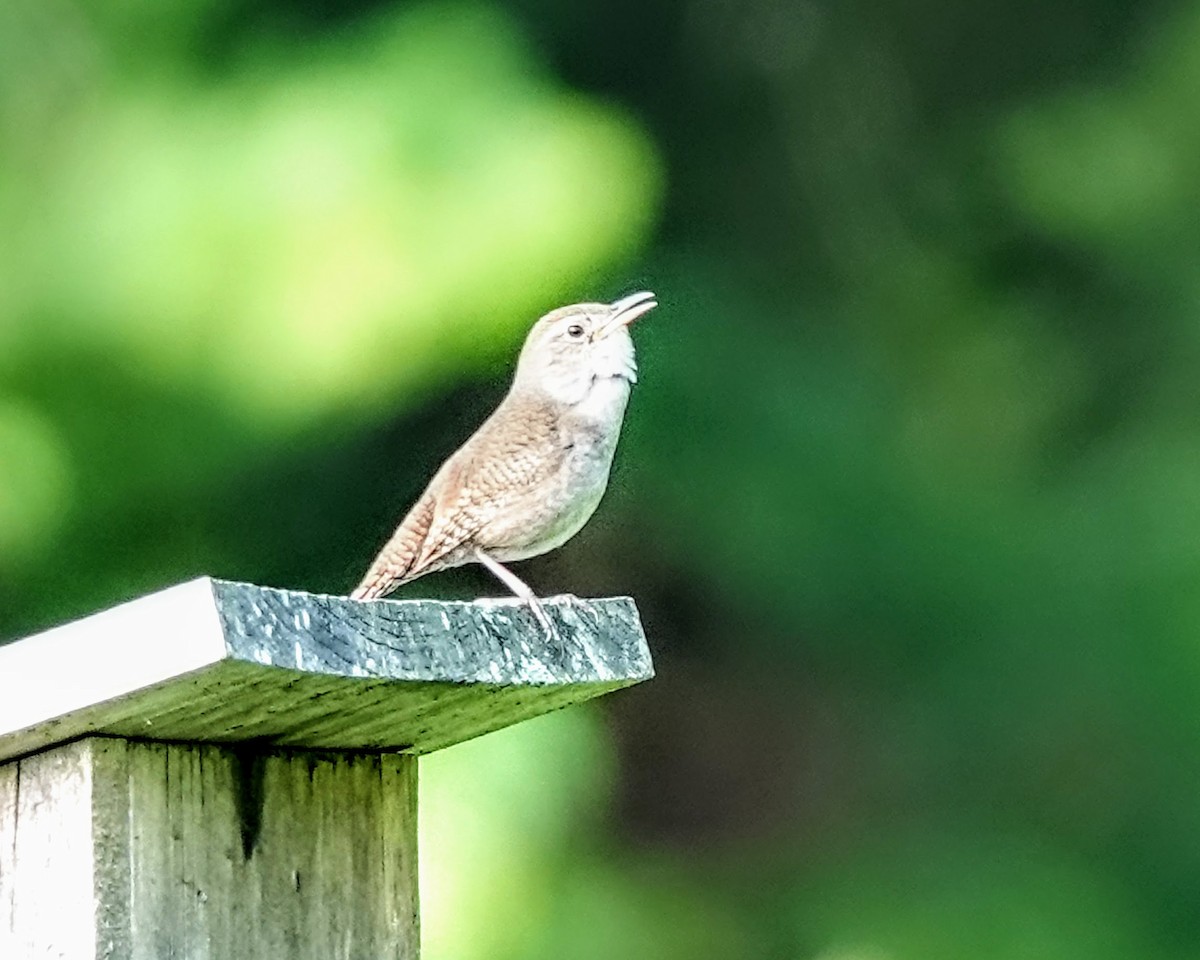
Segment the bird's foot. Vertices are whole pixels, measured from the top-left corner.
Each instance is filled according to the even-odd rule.
[[[562,597],[568,601],[569,605],[584,613],[590,621],[590,625],[594,632],[598,632],[603,623],[603,616],[596,606],[589,601],[574,594],[563,594]]]
[[[559,633],[540,600],[534,595],[530,595],[527,600],[532,613],[545,633],[547,639],[565,649],[565,645]]]

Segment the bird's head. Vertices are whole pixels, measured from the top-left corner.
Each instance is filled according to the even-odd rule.
[[[609,304],[583,303],[562,307],[548,313],[535,324],[527,338],[518,361],[515,386],[539,390],[558,402],[573,405],[586,399],[597,381],[619,378],[628,383],[637,382],[633,343],[628,330],[629,323],[657,306],[655,295],[649,292],[638,292]]]

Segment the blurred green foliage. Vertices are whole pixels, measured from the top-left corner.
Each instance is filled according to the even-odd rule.
[[[655,648],[660,677],[597,708],[548,717],[429,758],[422,766],[424,936],[432,960],[1018,959],[1200,956],[1200,589],[1200,266],[1199,6],[1179,0],[1076,5],[689,0],[427,2],[234,0],[4,1],[0,7],[0,632],[5,640],[199,573],[326,591],[345,591],[442,457],[469,433],[503,391],[521,335],[542,308],[650,287],[664,305],[634,330],[642,365],[611,492],[578,540],[523,569],[543,592],[633,593]],[[497,592],[487,577],[469,569],[407,587],[410,596]]]

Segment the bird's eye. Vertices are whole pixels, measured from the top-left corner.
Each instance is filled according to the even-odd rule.
[[[582,338],[584,334],[584,327],[576,322],[567,327],[566,332],[569,337],[573,339],[578,339]]]

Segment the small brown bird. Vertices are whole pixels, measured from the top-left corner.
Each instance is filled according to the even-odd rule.
[[[604,493],[631,387],[636,380],[634,349],[627,325],[658,305],[652,292],[639,292],[610,304],[581,303],[554,310],[535,323],[521,351],[512,388],[490,418],[447,460],[374,561],[351,597],[365,601],[385,596],[402,584],[431,572],[478,561],[531,606],[540,623],[553,634],[550,622],[532,590],[501,563],[525,559],[556,549],[578,532],[594,512]]]

